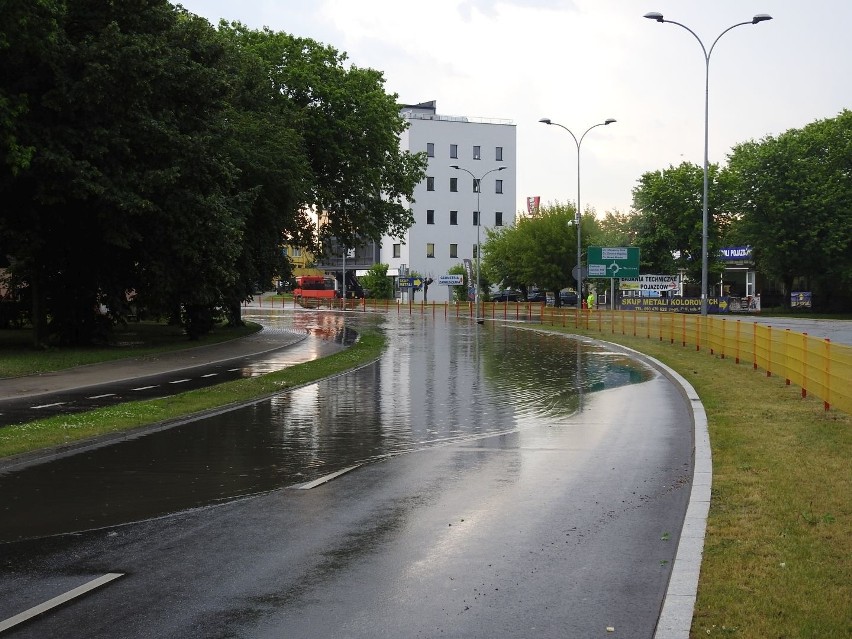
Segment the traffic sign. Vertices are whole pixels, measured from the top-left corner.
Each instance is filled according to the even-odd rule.
[[[639,267],[640,251],[638,247],[589,247],[587,255],[588,267],[588,277],[593,278],[606,278],[639,277]]]
[[[400,288],[410,288],[412,287],[418,289],[422,286],[422,278],[418,277],[398,277]]]
[[[439,284],[448,285],[463,285],[463,275],[459,274],[447,274],[445,275],[439,275],[438,282]]]

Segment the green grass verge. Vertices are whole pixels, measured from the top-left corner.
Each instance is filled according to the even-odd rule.
[[[280,371],[257,377],[238,380],[161,399],[125,403],[88,412],[55,417],[0,429],[0,458],[70,444],[99,436],[184,417],[207,410],[255,399],[350,370],[376,359],[384,348],[385,338],[378,332],[368,330],[362,332],[355,344],[342,351],[320,359],[296,365]]]
[[[825,412],[821,400],[800,398],[801,390],[751,367],[658,340],[556,328],[618,343],[650,355],[679,372],[696,388],[707,413],[713,461],[712,497],[697,600],[690,637],[791,638],[852,637],[852,509],[849,504],[852,493],[852,416],[837,410]]]
[[[181,326],[171,326],[156,322],[139,322],[116,328],[110,338],[110,344],[103,346],[50,348],[43,350],[32,349],[32,335],[30,330],[0,330],[0,378],[21,376],[65,369],[81,365],[149,355],[213,344],[242,337],[260,330],[260,325],[250,322],[241,327],[218,326],[209,334],[198,340],[189,341]]]

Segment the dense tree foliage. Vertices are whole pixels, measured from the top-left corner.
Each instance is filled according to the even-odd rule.
[[[640,247],[641,271],[653,273],[675,273],[682,269],[692,281],[700,281],[702,266],[703,188],[703,167],[685,162],[661,171],[654,171],[643,174],[633,192],[634,208],[638,213],[632,229],[636,247]],[[727,203],[730,196],[721,178],[718,165],[711,165],[709,169],[708,242],[711,270],[717,266],[716,256],[721,245],[720,234],[728,225]]]
[[[738,242],[752,246],[754,258],[760,270],[783,281],[785,292],[791,292],[794,278],[807,278],[809,287],[821,293],[828,307],[834,300],[848,305],[852,286],[852,111],[845,110],[836,117],[815,122],[801,129],[792,129],[780,135],[737,145],[730,155],[728,169],[734,188],[738,218],[734,225],[734,237]]]
[[[258,284],[288,271],[280,248],[286,240],[311,248],[315,235],[307,210],[326,211],[329,223],[322,232],[348,238],[376,239],[384,233],[400,234],[412,221],[404,203],[423,174],[423,158],[399,152],[398,136],[404,125],[393,96],[385,93],[380,72],[344,66],[345,57],[329,47],[291,35],[222,24],[219,28],[163,0],[106,3],[95,0],[10,0],[3,3],[0,24],[0,182],[0,250],[30,301],[36,344],[44,344],[51,334],[66,342],[86,342],[123,315],[128,290],[144,308],[183,320],[191,337],[209,330],[219,309],[230,309],[231,321],[239,320],[239,305]],[[111,315],[97,313],[104,304]]]
[[[487,240],[483,247],[483,269],[494,280],[526,292],[527,288],[534,285],[542,290],[557,293],[563,288],[576,286],[572,271],[577,262],[577,231],[574,222],[575,210],[572,205],[556,203],[542,207],[537,216],[521,218],[512,226],[487,230]],[[581,243],[583,253],[601,237],[600,227],[592,212],[582,215]]]

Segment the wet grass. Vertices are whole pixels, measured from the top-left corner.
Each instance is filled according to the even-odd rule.
[[[21,376],[65,369],[81,365],[143,356],[213,344],[238,338],[259,331],[261,327],[257,323],[248,322],[242,327],[217,326],[211,333],[196,341],[190,341],[181,327],[155,322],[140,322],[117,327],[111,336],[108,344],[101,346],[49,348],[44,350],[35,350],[32,346],[32,335],[30,330],[0,330],[0,378]]]
[[[377,332],[366,330],[361,332],[355,344],[342,351],[320,359],[296,365],[283,370],[257,377],[237,380],[160,399],[125,403],[88,412],[62,416],[0,428],[0,458],[45,449],[65,446],[91,438],[182,418],[209,410],[262,398],[284,390],[342,373],[377,359],[385,345],[385,338]]]
[[[690,637],[805,638],[852,637],[852,502],[852,417],[844,412],[824,410],[821,400],[801,398],[799,388],[784,385],[784,381],[730,360],[655,340],[578,331],[645,352],[678,371],[695,387],[707,412],[713,460],[712,496],[697,601]]]

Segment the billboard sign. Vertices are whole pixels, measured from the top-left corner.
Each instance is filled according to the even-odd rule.
[[[641,275],[637,277],[627,278],[621,278],[620,281],[619,289],[623,291],[669,291],[671,292],[678,291],[680,287],[679,275]]]

